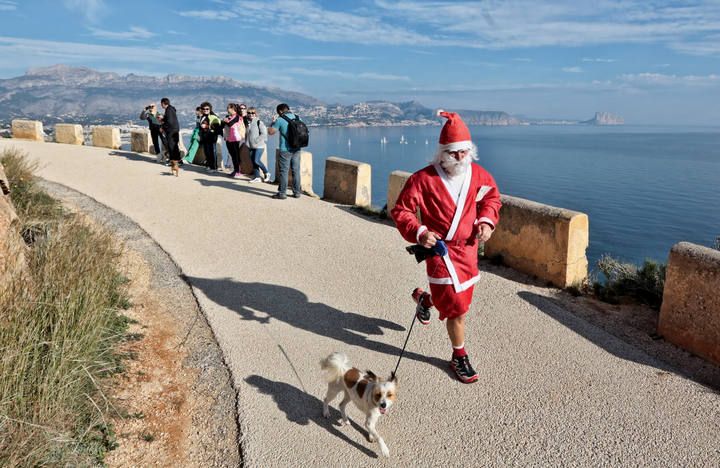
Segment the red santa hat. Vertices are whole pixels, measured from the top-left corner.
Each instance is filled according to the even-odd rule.
[[[446,112],[443,110],[438,110],[437,115],[447,119],[441,131],[439,139],[439,148],[443,151],[452,151],[467,150],[471,149],[473,145],[469,129],[458,114],[453,112]]]

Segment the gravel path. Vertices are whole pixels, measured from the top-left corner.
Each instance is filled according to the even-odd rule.
[[[707,388],[667,370],[666,365],[569,312],[553,290],[513,281],[511,275],[487,271],[476,287],[475,303],[468,319],[468,348],[481,377],[477,384],[466,386],[455,381],[447,372],[448,344],[443,325],[437,321],[414,330],[399,372],[399,402],[377,426],[391,450],[390,461],[378,457],[378,445],[368,443],[360,424],[339,428],[337,411],[329,422],[320,416],[324,388],[317,362],[332,351],[345,351],[356,365],[386,375],[392,370],[412,317],[411,288],[424,284],[423,270],[403,251],[404,243],[392,227],[363,218],[346,209],[306,197],[278,202],[269,198],[274,188],[190,169],[175,178],[148,156],[96,148],[1,140],[0,149],[13,145],[25,149],[41,162],[41,176],[85,193],[135,221],[167,252],[186,275],[217,338],[239,393],[238,410],[244,460],[248,466],[366,466],[603,465],[717,466],[720,459],[720,396]],[[362,424],[361,414],[353,407],[349,416]]]

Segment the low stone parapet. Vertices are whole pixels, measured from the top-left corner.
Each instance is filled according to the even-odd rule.
[[[672,247],[670,252],[658,325],[658,333],[667,340],[693,353],[720,365],[720,251],[687,242],[681,242]]]
[[[131,151],[141,153],[150,153],[151,144],[152,144],[149,130],[132,130],[130,135]]]
[[[11,122],[11,129],[13,138],[40,141],[44,141],[43,123],[39,121],[16,119]]]
[[[119,128],[110,126],[97,126],[92,128],[92,146],[114,149],[120,149],[121,145],[120,134]]]
[[[336,157],[330,157],[326,159],[325,169],[323,198],[328,201],[331,201],[342,204],[362,206],[369,206],[371,203],[371,167],[369,164]]]
[[[82,126],[78,124],[55,124],[55,141],[58,143],[76,145],[84,145],[84,135]]]
[[[301,151],[300,156],[300,187],[302,192],[308,195],[316,196],[313,190],[313,156],[311,152],[305,151]],[[280,153],[279,149],[276,149],[275,169],[274,178],[275,184],[279,184],[279,157]],[[292,171],[289,169],[288,178],[288,188],[292,187],[293,180]]]
[[[589,243],[589,223],[587,214],[542,204],[519,198],[504,195],[501,200],[503,204],[500,215],[500,221],[492,237],[485,245],[485,255],[489,257],[500,255],[504,264],[520,271],[550,282],[554,285],[563,288],[582,283],[587,277],[588,260],[585,253]]]
[[[407,181],[412,174],[409,172],[397,170],[391,173],[389,177],[387,197],[387,212],[389,213],[393,209],[402,190]]]

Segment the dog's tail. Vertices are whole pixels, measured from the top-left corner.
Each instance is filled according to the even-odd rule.
[[[344,354],[339,352],[335,352],[320,361],[321,369],[324,371],[327,382],[331,382],[342,379],[345,373],[351,368],[348,357]]]

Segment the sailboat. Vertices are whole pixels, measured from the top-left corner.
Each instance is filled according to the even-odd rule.
[[[351,139],[348,139],[348,140],[347,144],[349,148],[351,145]]]

